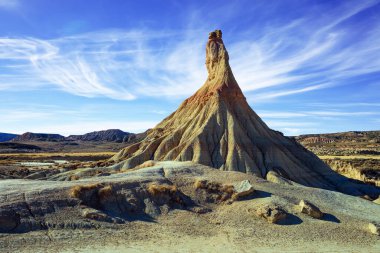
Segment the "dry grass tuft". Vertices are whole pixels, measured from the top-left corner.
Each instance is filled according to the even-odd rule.
[[[207,180],[203,180],[197,179],[194,184],[194,188],[197,189],[206,189],[207,187]]]
[[[100,199],[106,199],[113,195],[113,187],[110,185],[104,187],[100,189],[99,188],[98,195]]]
[[[153,183],[148,186],[147,190],[151,195],[156,196],[161,194],[165,194],[172,195],[176,193],[177,193],[178,190],[176,186],[174,185],[168,185],[166,184],[160,185]]]
[[[99,187],[99,184],[93,184],[89,185],[78,185],[71,188],[70,188],[69,192],[69,196],[73,198],[80,198],[80,196],[84,193],[88,191],[93,190]]]
[[[119,173],[123,173],[128,172],[135,171],[140,169],[154,166],[156,163],[156,162],[152,160],[149,160],[133,168],[127,169],[124,168],[120,169]]]
[[[154,166],[156,164],[155,161],[151,160],[149,160],[135,167],[134,169],[138,169],[150,167]]]
[[[234,200],[236,199],[235,194],[235,190],[233,185],[226,185],[216,182],[210,182],[206,180],[203,180],[199,179],[195,181],[194,186],[195,189],[200,189],[204,190],[208,193],[216,195],[216,200],[221,202],[226,201],[231,199]]]
[[[221,189],[220,190],[220,191],[228,194],[232,194],[231,195],[235,193],[235,190],[233,185],[222,185]]]
[[[71,175],[70,177],[70,181],[74,181],[79,179],[79,176],[75,175]]]

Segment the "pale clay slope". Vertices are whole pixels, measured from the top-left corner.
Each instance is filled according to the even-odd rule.
[[[140,197],[145,195],[141,192],[151,183],[176,185],[179,191],[213,211],[203,214],[192,212],[190,208],[180,209],[170,206],[168,213],[155,214],[152,210],[148,212],[155,217],[153,221],[139,219],[119,225],[103,223],[96,229],[64,229],[52,228],[48,230],[31,232],[24,234],[0,234],[0,246],[4,251],[31,252],[152,252],[234,252],[305,252],[351,252],[355,251],[378,252],[380,246],[378,236],[370,234],[366,228],[369,222],[380,220],[380,206],[363,199],[331,191],[300,186],[275,184],[245,173],[219,171],[212,168],[187,162],[161,162],[152,167],[105,177],[83,179],[78,181],[46,182],[27,180],[0,180],[0,189],[1,209],[5,210],[9,203],[22,209],[26,202],[34,216],[27,219],[39,219],[39,213],[46,213],[41,221],[51,225],[55,223],[80,224],[99,224],[95,221],[87,221],[79,216],[82,206],[66,204],[76,200],[68,196],[68,189],[75,185],[88,185],[100,182],[113,185],[114,189],[113,195],[119,196],[119,205],[123,195],[126,199],[135,191],[140,191]],[[228,184],[249,180],[256,190],[249,198],[229,204],[214,204],[201,201],[201,192],[196,192],[193,186],[196,179],[201,179]],[[289,214],[287,221],[284,225],[271,224],[254,214],[254,210],[264,203],[275,203],[282,206]],[[326,214],[322,220],[312,218],[299,212],[297,205],[301,199],[305,199],[316,205]],[[53,213],[48,212],[48,206],[55,208]],[[110,208],[110,202],[101,208]]]
[[[195,94],[184,101],[177,110],[152,129],[144,140],[121,150],[111,159],[119,163],[114,168],[129,169],[139,165],[148,160],[157,160],[190,161],[228,171],[238,171],[254,174],[265,179],[269,171],[273,171],[282,177],[307,186],[336,190],[356,195],[370,194],[374,195],[379,194],[380,190],[370,189],[358,189],[363,187],[354,186],[345,178],[334,172],[314,154],[308,151],[292,139],[285,137],[281,133],[270,129],[249,106],[240,88],[235,79],[228,62],[229,57],[221,37],[210,36],[206,49],[206,66],[209,74],[206,82]]]

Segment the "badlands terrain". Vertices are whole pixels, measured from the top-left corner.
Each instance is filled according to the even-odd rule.
[[[339,173],[348,177],[366,182],[375,185],[380,186],[380,131],[354,131],[349,132],[326,134],[317,134],[303,135],[296,137],[297,141],[317,155],[333,169]]]
[[[365,149],[355,151],[347,140],[343,145],[337,136],[304,136],[291,138],[269,128],[249,106],[229,66],[229,56],[222,39],[222,31],[210,32],[206,47],[206,65],[208,77],[205,83],[197,92],[182,103],[179,108],[155,127],[136,137],[110,140],[88,140],[94,137],[75,137],[71,140],[58,136],[27,136],[3,143],[0,168],[0,248],[2,252],[380,252],[380,188],[374,183],[362,178],[346,178],[340,169],[333,170],[310,150],[327,159],[342,159],[335,156],[356,155],[362,157],[377,155],[378,142],[369,141]],[[326,148],[338,153],[323,153]],[[26,153],[12,152],[23,149]]]
[[[218,171],[212,168],[187,162],[160,162],[150,167],[116,173],[106,176],[90,176],[77,180],[68,181],[10,180],[2,180],[1,184],[2,214],[1,218],[3,232],[0,236],[0,246],[4,252],[212,252],[301,252],[377,252],[380,248],[378,235],[372,234],[368,225],[379,219],[380,206],[367,200],[336,192],[301,186],[273,183],[249,174],[237,172]],[[316,205],[324,215],[320,218],[313,218],[310,214],[302,213],[298,202],[304,199]],[[235,198],[229,194],[228,186],[240,185],[247,179],[255,191],[245,188],[246,196]],[[274,210],[285,213],[285,217],[276,222],[261,216],[260,208],[272,209],[272,218],[277,217]]]

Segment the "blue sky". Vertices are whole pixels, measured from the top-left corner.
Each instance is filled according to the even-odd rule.
[[[96,130],[115,128],[133,132],[140,132],[152,127],[177,108],[181,101],[200,88],[206,79],[205,48],[208,32],[217,29],[222,29],[225,43],[230,55],[230,65],[250,105],[270,127],[290,135],[358,130],[380,130],[380,0],[305,0],[195,1],[61,0],[0,0],[0,132],[22,133],[28,131],[68,134],[80,134]]]

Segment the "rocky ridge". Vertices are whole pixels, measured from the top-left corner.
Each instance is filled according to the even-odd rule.
[[[83,135],[71,135],[66,138],[66,140],[81,141],[100,141],[119,142],[127,142],[132,140],[137,137],[136,136],[135,134],[127,132],[122,131],[118,129],[109,129],[107,130],[90,132]]]
[[[61,135],[57,134],[36,133],[35,133],[27,132],[23,134],[12,139],[11,141],[14,142],[18,142],[37,141],[49,141],[53,142],[64,141],[65,139],[65,137]]]

